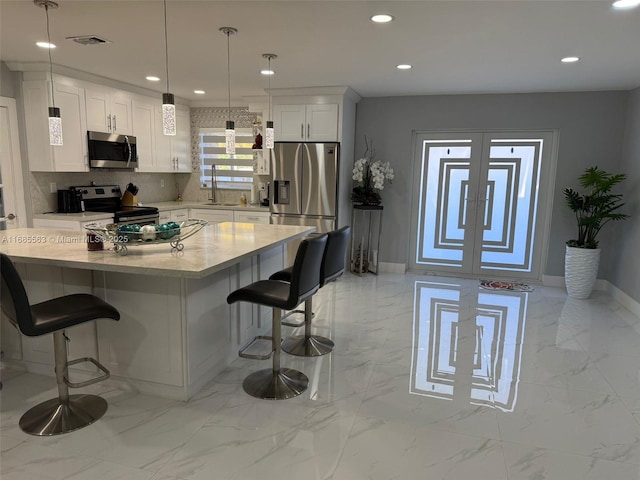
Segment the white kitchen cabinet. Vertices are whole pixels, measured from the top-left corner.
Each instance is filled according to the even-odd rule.
[[[136,138],[136,144],[138,160],[138,172],[151,172],[155,171],[155,150],[156,146],[155,131],[155,105],[151,98],[133,98],[133,134]]]
[[[51,96],[51,83],[47,80],[27,80],[23,82],[23,95],[29,166],[31,171],[84,172],[89,170],[87,159],[87,149],[84,89],[60,82],[56,75],[54,85],[55,105],[60,108],[62,123],[63,146],[49,146],[48,121],[48,107],[52,105]]]
[[[103,227],[110,223],[113,221],[113,217],[106,214],[104,218],[91,220],[70,219],[66,220],[58,219],[51,219],[33,218],[33,228],[40,228],[78,232],[82,232],[86,231],[84,227],[91,224],[95,224]]]
[[[133,109],[131,96],[123,92],[102,87],[97,86],[86,86],[85,91],[87,129],[93,131],[129,135],[133,135],[133,117],[132,113]]]
[[[211,224],[216,223],[229,222],[233,221],[233,210],[223,210],[207,209],[191,208],[189,212],[190,218],[204,220]]]
[[[190,118],[189,109],[185,107],[176,106],[176,112],[177,132],[176,136],[167,136],[162,133],[162,107],[160,101],[154,106],[155,112],[155,163],[153,171],[160,172],[178,172],[191,173],[190,142]]]
[[[273,105],[274,115],[274,125],[276,141],[338,141],[338,104],[328,104],[288,105]]]
[[[270,224],[270,212],[266,211],[245,211],[233,210],[233,221],[236,222],[248,223],[265,224]]]

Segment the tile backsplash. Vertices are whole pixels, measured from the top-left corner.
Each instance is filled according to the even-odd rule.
[[[189,179],[193,175],[168,173],[164,174],[155,174],[128,172],[106,171],[68,173],[46,172],[30,172],[30,190],[33,214],[38,214],[57,211],[57,193],[50,193],[51,184],[55,183],[57,189],[67,189],[72,186],[91,185],[92,181],[95,185],[119,185],[124,193],[128,183],[133,183],[139,188],[138,199],[141,204],[176,200],[178,193],[182,194]],[[164,187],[160,187],[163,181]]]

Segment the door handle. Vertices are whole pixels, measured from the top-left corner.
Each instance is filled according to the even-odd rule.
[[[112,129],[111,117],[110,113],[107,117],[108,123],[108,131],[110,131],[111,133]]]
[[[113,115],[113,130],[114,132],[117,131],[116,115]]]
[[[304,124],[301,124],[301,139],[304,139]]]

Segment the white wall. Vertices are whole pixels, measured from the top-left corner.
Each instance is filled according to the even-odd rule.
[[[565,241],[575,236],[575,221],[565,205],[561,192],[563,187],[577,186],[577,178],[587,167],[596,165],[612,172],[618,171],[620,161],[629,92],[606,92],[433,96],[364,98],[357,105],[356,138],[356,159],[363,154],[365,135],[373,139],[379,160],[391,162],[396,174],[393,184],[386,186],[382,194],[384,208],[383,233],[381,240],[380,262],[406,263],[411,202],[411,174],[412,132],[461,129],[493,130],[498,129],[559,129],[559,154],[554,191],[554,201],[548,257],[543,273],[563,276]],[[604,249],[599,278],[608,278],[611,230],[602,233],[601,245]]]
[[[611,261],[612,265],[609,281],[636,301],[640,303],[640,87],[630,92],[621,161],[619,172],[627,174],[627,179],[623,184],[625,206],[623,211],[631,217],[623,222],[618,222],[612,229],[614,236]]]

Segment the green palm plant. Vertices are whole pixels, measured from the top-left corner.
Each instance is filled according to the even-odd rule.
[[[622,195],[610,193],[613,187],[626,179],[626,174],[610,174],[596,167],[587,168],[579,178],[580,185],[585,189],[585,193],[581,194],[570,188],[565,188],[563,192],[568,206],[575,214],[578,225],[578,238],[567,241],[567,245],[571,247],[587,248],[594,249],[598,247],[597,236],[604,225],[611,221],[625,220],[629,216],[618,212],[618,209],[625,205],[622,201]]]

